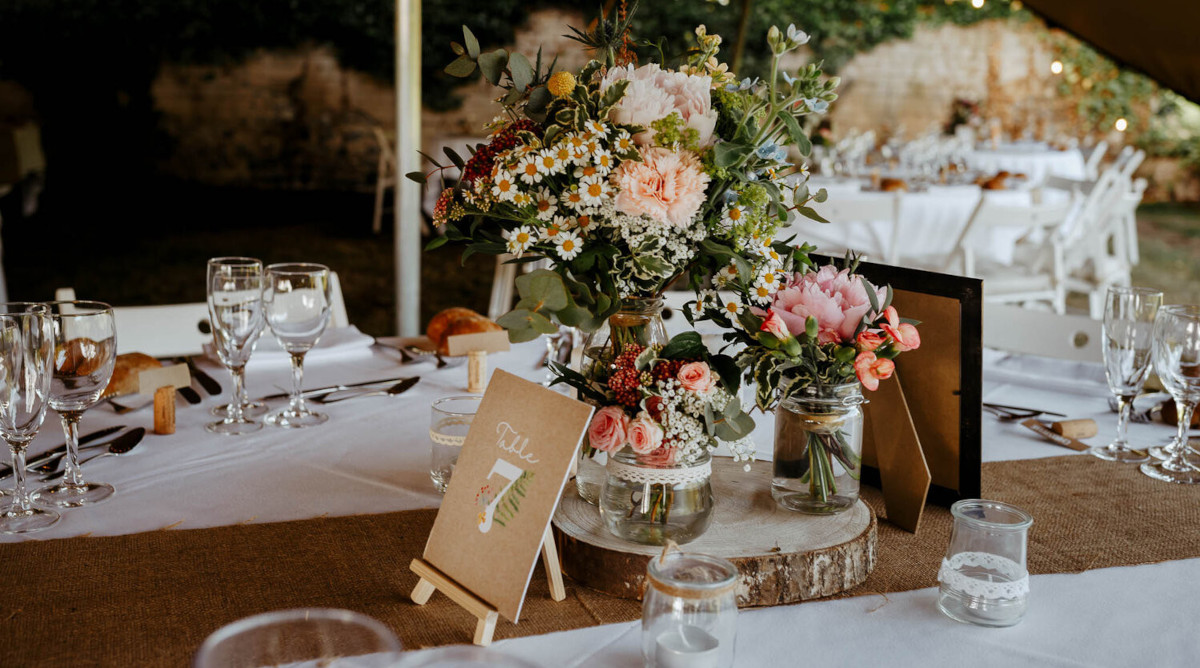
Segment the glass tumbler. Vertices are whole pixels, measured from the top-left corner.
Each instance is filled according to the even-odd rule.
[[[727,560],[707,555],[664,551],[664,555],[651,558],[647,569],[646,590],[643,598],[642,645],[645,668],[726,668],[733,665],[737,625],[736,587],[738,576],[738,569]]]
[[[431,443],[430,477],[438,492],[444,494],[448,485],[460,452],[473,419],[478,409],[482,396],[476,395],[465,395],[441,398],[432,403],[430,428],[429,432]]]
[[[387,653],[399,655],[401,647],[394,634],[382,623],[370,617],[350,610],[327,608],[303,608],[263,613],[235,621],[215,631],[202,643],[193,660],[193,668],[244,668],[300,664],[316,666],[392,665],[391,661],[353,661],[348,658]]]
[[[954,522],[949,545],[938,574],[940,585],[938,607],[946,615],[958,621],[984,626],[1004,627],[1018,624],[1025,615],[1030,578],[1026,569],[1027,532],[1033,521],[1028,512],[1003,502],[975,499],[956,501],[951,508]]]

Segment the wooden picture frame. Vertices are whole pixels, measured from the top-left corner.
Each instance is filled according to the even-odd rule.
[[[917,269],[862,262],[856,271],[877,286],[890,285],[894,292],[894,304],[902,317],[919,320],[922,345],[916,350],[903,353],[896,360],[897,374],[931,479],[927,500],[942,506],[964,498],[978,498],[981,494],[982,313],[982,283],[980,279],[943,274]],[[880,471],[868,438],[864,438],[862,481],[880,487]],[[841,258],[813,255],[816,264],[841,266]]]

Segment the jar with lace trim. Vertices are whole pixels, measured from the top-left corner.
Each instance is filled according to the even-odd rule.
[[[965,499],[952,504],[951,511],[954,521],[949,547],[938,574],[940,586],[938,606],[946,615],[958,621],[985,626],[998,627],[1011,626],[1020,622],[1026,611],[1029,588],[1029,577],[1026,568],[1027,532],[1033,521],[1028,512],[1006,503],[976,499]]]
[[[711,459],[708,453],[700,454],[691,461],[663,465],[636,454],[626,447],[607,458],[605,481],[601,492],[600,511],[606,527],[614,535],[624,540],[647,545],[662,545],[669,539],[679,544],[690,542],[704,533],[710,525],[714,501],[711,484]]]

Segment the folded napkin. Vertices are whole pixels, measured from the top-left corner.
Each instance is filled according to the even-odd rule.
[[[1028,355],[1017,355],[985,348],[982,357],[985,379],[992,382],[1012,384],[1081,395],[1108,396],[1109,392],[1103,366],[1099,364],[1057,359]]]
[[[361,332],[355,325],[344,327],[327,329],[318,342],[305,356],[305,362],[326,360],[352,355],[369,354],[369,347],[374,343],[374,338]],[[266,330],[257,342],[255,350],[250,359],[249,365],[258,366],[264,364],[280,365],[290,362],[290,354],[285,351],[271,332]],[[205,352],[208,357],[220,363],[211,343],[205,343]]]

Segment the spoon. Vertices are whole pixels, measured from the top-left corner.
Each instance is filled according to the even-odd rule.
[[[105,451],[83,460],[79,462],[80,466],[97,458],[112,455],[116,456],[126,454],[135,448],[141,441],[146,433],[144,428],[138,427],[123,434],[109,443],[108,447]],[[40,478],[41,481],[48,481],[63,476],[66,470],[53,472]],[[38,467],[37,471],[40,472],[51,463],[49,461],[46,466]],[[53,462],[55,468],[61,461],[61,456],[58,461]]]
[[[405,392],[419,381],[419,377],[413,377],[404,379],[393,385],[385,389],[362,392],[343,393],[343,396],[334,396],[342,392],[339,391],[331,392],[323,395],[311,398],[310,400],[321,404],[335,403],[349,399],[363,397],[386,395],[387,396],[394,396]]]

